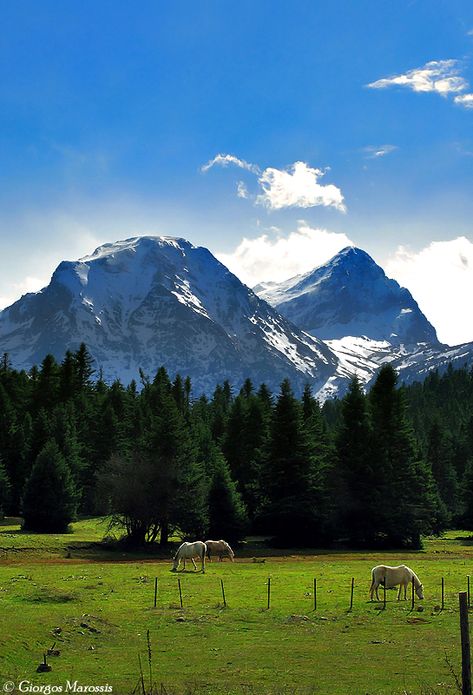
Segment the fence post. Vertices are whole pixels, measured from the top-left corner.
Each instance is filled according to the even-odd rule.
[[[462,662],[462,695],[472,695],[471,684],[471,664],[470,645],[469,624],[467,598],[467,592],[459,592],[460,619],[461,642]]]
[[[313,591],[314,601],[314,612],[317,608],[317,580],[315,577],[313,581],[314,587]]]
[[[411,584],[412,588],[411,607],[411,611],[414,610],[415,602],[415,592],[414,577],[412,577],[412,581]]]
[[[444,577],[442,577],[442,581],[441,586],[442,587],[441,594],[441,607],[442,611],[444,610],[445,596],[445,584]]]
[[[470,607],[470,575],[468,575],[467,578],[467,603],[469,609]]]
[[[271,589],[271,579],[272,578],[268,577],[267,592],[267,608],[269,611],[270,607],[270,603]]]
[[[387,609],[386,608],[386,581],[384,581],[383,584],[383,610]]]
[[[181,582],[179,577],[178,579],[178,586],[179,590],[180,602],[181,610],[183,607],[183,600],[182,595]]]
[[[221,579],[221,586],[223,601],[224,607],[226,607],[226,600],[224,586],[223,579]]]
[[[351,585],[351,589],[350,602],[350,606],[349,610],[351,611],[353,607],[354,588],[354,579],[352,576]]]
[[[158,585],[158,579],[156,576],[155,580],[154,591],[154,608],[156,608],[157,604]]]

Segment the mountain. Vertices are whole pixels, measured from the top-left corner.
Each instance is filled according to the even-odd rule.
[[[444,369],[452,358],[460,365],[470,347],[449,348],[438,341],[435,329],[429,322],[408,290],[386,276],[384,272],[366,252],[354,247],[347,247],[334,256],[329,262],[307,273],[282,282],[261,284],[254,288],[257,293],[290,320],[307,332],[322,338],[338,357],[338,367],[318,394],[323,398],[343,393],[349,380],[355,373],[365,385],[371,382],[381,364],[389,361],[400,373],[402,381],[411,381],[417,378],[422,380],[431,368]]]
[[[420,343],[438,344],[436,331],[422,313],[409,291],[387,277],[381,267],[363,250],[353,247],[347,247],[334,256],[329,262],[307,273],[278,284],[272,283],[257,286],[255,290],[259,295],[304,330],[325,340],[341,339],[346,336],[365,336],[376,341],[388,341],[392,344],[414,345]]]
[[[49,285],[38,293],[28,294],[0,313],[0,351],[8,353],[14,367],[27,369],[51,353],[60,361],[68,349],[74,350],[84,341],[107,381],[119,378],[124,384],[139,377],[140,368],[152,378],[159,366],[164,365],[172,377],[177,373],[191,377],[195,394],[210,393],[217,383],[227,379],[238,388],[248,376],[257,384],[264,382],[275,391],[286,376],[299,392],[307,381],[319,389],[336,369],[337,359],[325,343],[304,333],[242,283],[205,248],[195,246],[182,238],[164,237],[136,237],[99,247],[93,254],[74,262],[64,261],[56,268]]]

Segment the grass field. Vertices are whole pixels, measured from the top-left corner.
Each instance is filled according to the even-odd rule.
[[[131,693],[139,680],[138,653],[148,682],[147,630],[151,640],[153,679],[158,686],[163,682],[168,692],[236,693],[285,692],[336,694],[440,693],[457,691],[452,671],[460,675],[458,591],[466,589],[466,576],[473,571],[473,545],[467,533],[451,532],[442,539],[427,540],[423,551],[412,553],[321,553],[280,555],[267,550],[264,562],[254,562],[251,554],[264,555],[262,549],[241,551],[235,563],[209,563],[205,575],[188,571],[173,575],[168,560],[136,556],[132,558],[96,546],[106,528],[93,520],[77,522],[72,535],[40,536],[19,533],[17,524],[0,526],[0,681],[26,679],[35,684],[65,684],[67,680],[90,685],[111,684],[114,693]],[[367,600],[371,566],[381,562],[411,565],[424,583],[425,599],[411,613],[410,602],[397,602],[395,592],[389,590],[386,610]],[[53,670],[42,674],[35,673],[43,654],[54,642],[61,655],[48,658]],[[313,610],[313,577],[318,578],[317,611]],[[354,608],[349,612],[351,577],[355,579]],[[446,586],[445,609],[440,611],[442,575]],[[267,579],[271,577],[271,608],[267,610]],[[157,607],[153,608],[155,576],[159,583]],[[228,607],[223,607],[220,579],[224,581]],[[184,608],[180,607],[177,578],[181,580]]]

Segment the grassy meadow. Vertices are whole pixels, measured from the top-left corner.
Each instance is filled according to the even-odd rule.
[[[146,631],[150,631],[152,678],[158,689],[163,683],[168,693],[200,692],[204,693],[285,692],[333,694],[443,693],[456,691],[454,674],[461,674],[458,602],[458,591],[466,589],[467,575],[473,572],[473,540],[464,532],[450,532],[442,539],[427,539],[423,551],[408,553],[334,552],[286,553],[249,547],[237,553],[236,562],[208,563],[205,575],[194,572],[191,565],[177,575],[170,572],[169,558],[127,555],[98,545],[107,528],[93,519],[75,523],[73,534],[43,535],[23,534],[14,520],[0,527],[0,681],[26,679],[35,684],[64,684],[68,680],[78,680],[82,684],[111,684],[114,693],[131,693],[138,684],[140,654],[146,685],[150,682]],[[381,563],[410,565],[422,579],[426,598],[411,611],[410,601],[397,603],[395,591],[387,591],[387,609],[368,601],[371,566]],[[35,673],[44,651],[51,647],[60,651],[59,656],[50,656],[51,673]],[[440,611],[442,575],[446,586],[445,609]],[[354,607],[349,611],[351,577],[355,579]],[[317,611],[313,610],[313,577],[317,578]],[[271,577],[271,608],[267,610],[267,577]],[[155,576],[158,580],[157,608],[153,608]],[[227,608],[223,606],[220,580],[224,580]],[[178,576],[182,583],[183,609],[179,599]]]

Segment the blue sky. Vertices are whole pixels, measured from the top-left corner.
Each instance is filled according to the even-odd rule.
[[[411,290],[447,342],[473,339],[473,322],[459,330],[462,314],[454,321],[437,310],[432,281],[443,271],[453,301],[473,289],[473,96],[473,4],[468,1],[336,0],[329,3],[270,0],[194,2],[22,1],[1,0],[0,87],[0,305],[44,284],[60,259],[84,256],[97,244],[144,233],[179,235],[212,249],[250,284],[325,261],[327,254],[348,241],[362,247]],[[295,162],[301,162],[308,187],[302,195],[293,179]],[[202,167],[220,154],[231,156],[252,169],[222,159],[203,172]]]

